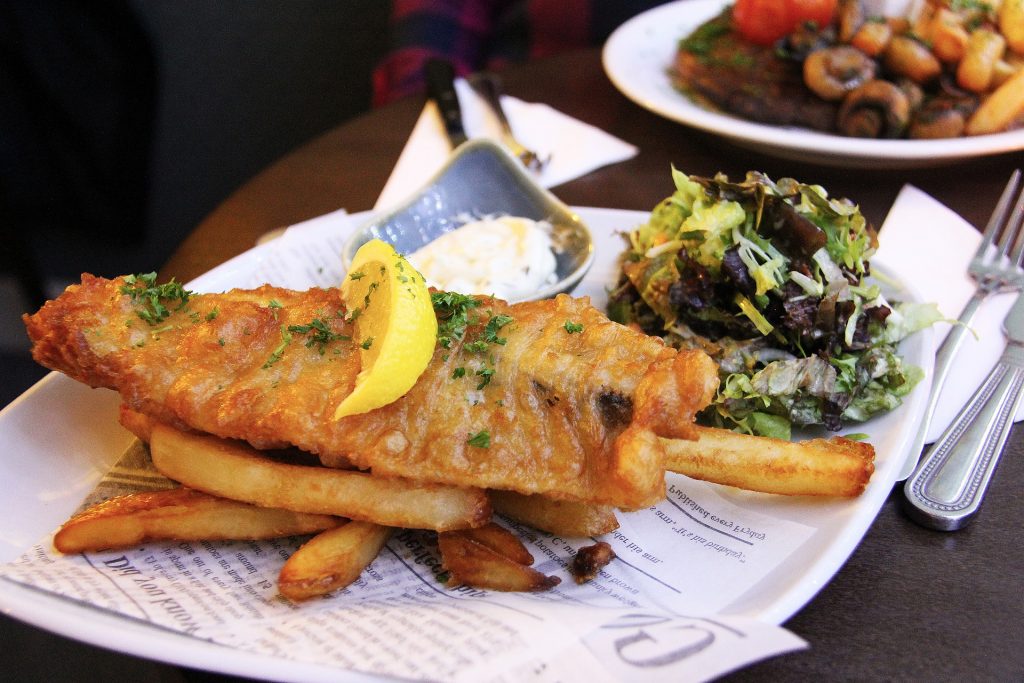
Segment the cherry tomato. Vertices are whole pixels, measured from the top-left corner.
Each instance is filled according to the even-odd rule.
[[[732,12],[732,18],[736,29],[742,37],[751,42],[760,45],[770,45],[780,38],[790,33],[793,25],[790,12],[791,0],[736,0]]]
[[[821,28],[832,22],[838,0],[736,0],[732,12],[734,26],[741,36],[750,42],[761,45],[768,45],[793,32],[802,22],[813,21]]]

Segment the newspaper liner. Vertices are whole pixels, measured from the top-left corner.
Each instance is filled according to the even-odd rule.
[[[566,568],[577,550],[596,539],[565,539],[502,519],[497,520],[519,534],[535,557],[537,570],[563,578],[560,586],[539,594],[507,594],[468,588],[446,589],[434,533],[400,529],[354,585],[325,598],[294,605],[277,594],[276,578],[285,560],[308,536],[257,542],[158,543],[132,549],[72,556],[59,555],[47,537],[13,563],[0,567],[0,575],[14,581],[159,627],[251,653],[365,673],[416,680],[482,681],[631,680],[708,680],[760,659],[805,647],[804,641],[782,628],[747,618],[715,616],[791,556],[816,531],[813,527],[740,508],[715,492],[715,487],[669,473],[667,499],[647,510],[619,515],[620,528],[602,539],[610,543],[618,557],[588,584],[575,585]],[[344,273],[329,255],[338,253],[350,223],[342,211],[288,229],[272,249],[263,251],[255,269],[236,278],[237,285],[248,288],[266,282],[297,289],[337,283]],[[131,491],[163,489],[175,485],[153,469],[146,446],[135,442],[82,506]]]

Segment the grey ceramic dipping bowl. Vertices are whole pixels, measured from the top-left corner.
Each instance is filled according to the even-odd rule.
[[[391,243],[400,254],[411,254],[434,239],[471,221],[488,216],[510,215],[548,222],[552,227],[551,239],[555,247],[557,281],[522,299],[529,300],[548,298],[560,293],[568,293],[577,286],[592,264],[595,250],[590,232],[577,215],[549,192],[534,182],[518,161],[497,144],[486,140],[473,140],[460,146],[441,170],[414,196],[393,210],[376,216],[358,228],[343,249],[342,258],[347,269],[361,244],[375,238]]]

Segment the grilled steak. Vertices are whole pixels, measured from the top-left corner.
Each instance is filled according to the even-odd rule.
[[[772,46],[762,47],[745,42],[732,31],[729,10],[703,24],[679,45],[673,78],[677,88],[703,102],[746,119],[769,124],[801,126],[823,131],[834,131],[837,106],[814,95],[803,83],[801,62],[780,57]]]

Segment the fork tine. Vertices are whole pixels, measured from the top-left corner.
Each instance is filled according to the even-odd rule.
[[[977,250],[975,257],[985,259],[989,246],[996,242],[996,236],[1000,237],[996,255],[997,259],[1006,254],[1008,250],[1008,246],[1004,240],[1005,232],[1001,234],[1000,230],[1006,218],[1009,207],[1014,195],[1017,191],[1017,186],[1021,176],[1021,172],[1019,168],[1012,173],[989,220],[983,233],[983,239]]]
[[[1007,221],[1006,232],[1012,232],[1014,236],[1015,246],[1011,256],[1012,263],[1017,267],[1021,267],[1024,256],[1024,186],[1019,191],[1017,200],[1012,213]]]

